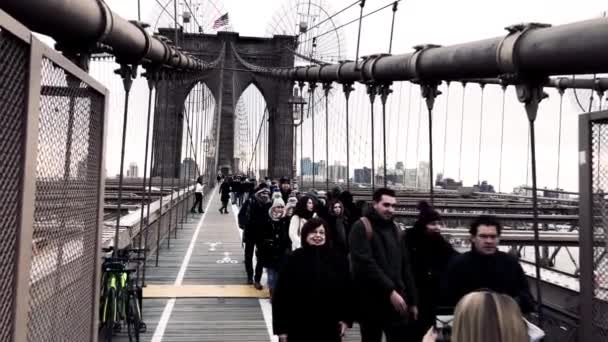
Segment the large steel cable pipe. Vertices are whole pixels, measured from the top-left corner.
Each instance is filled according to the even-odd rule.
[[[149,35],[143,28],[136,24],[128,21],[111,11],[105,2],[97,0],[4,0],[0,5],[2,9],[34,31],[50,36],[67,48],[85,48],[92,47],[99,43],[103,43],[111,48],[114,55],[124,63],[136,63],[142,61],[180,69],[195,70],[203,70],[210,69],[214,66],[181,52],[163,41],[162,37]]]
[[[434,80],[458,80],[470,78],[491,78],[509,74],[541,75],[545,76],[599,73],[608,73],[608,18],[601,18],[551,27],[547,27],[543,25],[515,26],[508,28],[509,32],[507,36],[442,47],[430,46],[408,54],[371,56],[359,63],[360,68],[355,69],[355,62],[350,61],[331,65],[259,70],[274,77],[299,81],[310,81],[311,75],[318,75],[322,68],[321,78],[325,82],[347,83],[372,80],[379,83],[417,79]],[[375,59],[374,63],[365,63],[370,58]]]

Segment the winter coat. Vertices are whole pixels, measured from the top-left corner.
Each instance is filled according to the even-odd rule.
[[[273,318],[273,327],[275,335],[288,334],[288,342],[326,342],[341,341],[338,322],[342,321],[350,325],[352,320],[350,280],[347,259],[327,246],[316,247],[307,245],[293,252],[279,276],[277,286],[273,294],[272,304]]]
[[[275,221],[269,217],[267,222],[260,233],[260,238],[258,246],[258,257],[263,266],[267,268],[271,268],[275,270],[280,270],[284,265],[288,256],[291,252],[291,241],[288,234],[289,224],[289,219],[285,218]]]
[[[240,210],[247,210],[244,214],[247,216],[244,230],[243,239],[246,242],[251,242],[258,243],[261,238],[263,229],[267,225],[269,218],[268,211],[271,206],[271,202],[265,203],[261,202],[258,196],[253,196],[248,199],[249,203]]]
[[[348,243],[348,237],[350,232],[350,228],[348,224],[348,219],[343,215],[339,217],[334,215],[329,215],[323,218],[329,226],[329,232],[333,247],[339,252],[347,256],[349,250]]]
[[[300,247],[301,243],[300,235],[301,229],[307,221],[306,219],[301,217],[297,215],[293,215],[290,220],[289,228],[288,231],[290,239],[292,243],[292,251]]]
[[[412,229],[405,231],[404,245],[408,252],[415,284],[417,289],[418,301],[419,320],[426,329],[422,329],[421,334],[424,335],[428,329],[434,322],[437,307],[444,305],[438,299],[440,298],[441,282],[442,278],[445,274],[450,260],[458,255],[451,245],[440,234],[432,235],[428,235],[425,231],[426,227],[422,226],[417,222]]]
[[[518,260],[506,253],[499,251],[491,255],[485,255],[478,252],[473,247],[473,250],[460,255],[453,260],[448,267],[447,273],[442,284],[443,289],[442,293],[446,296],[447,303],[451,306],[455,306],[462,297],[471,292],[482,289],[488,289],[500,293],[509,295],[519,303],[522,313],[526,314],[533,310],[533,301],[526,276]]]
[[[230,198],[230,194],[231,190],[230,185],[228,182],[224,182],[220,187],[221,198],[220,198],[222,202],[228,201]]]
[[[416,288],[411,273],[408,255],[400,240],[400,233],[392,220],[384,220],[373,208],[366,215],[372,224],[373,234],[369,240],[364,225],[360,220],[353,224],[349,237],[350,254],[354,285],[359,306],[359,313],[361,319],[379,319],[385,322],[403,324],[409,317],[402,316],[395,310],[390,302],[390,295],[393,290],[399,293],[410,307],[417,304]]]

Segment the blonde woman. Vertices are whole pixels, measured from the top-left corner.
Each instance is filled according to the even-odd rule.
[[[476,291],[465,296],[460,300],[455,309],[451,338],[451,342],[529,342],[528,329],[518,304],[510,296],[488,291]],[[424,337],[423,342],[436,342],[437,334],[432,327]]]

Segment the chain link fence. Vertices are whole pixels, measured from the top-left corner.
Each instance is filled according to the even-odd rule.
[[[592,228],[593,236],[592,240],[593,244],[593,305],[592,309],[594,326],[601,327],[608,327],[608,257],[606,254],[608,250],[608,198],[607,194],[608,188],[608,120],[591,121],[592,164],[591,162],[593,203],[592,204],[593,223]],[[608,339],[608,331],[604,329],[597,329],[597,335],[603,340]]]
[[[100,199],[99,194],[103,125],[104,96],[45,57],[42,61],[41,81],[42,91],[40,102],[38,146],[36,169],[36,186],[33,237],[35,243],[30,278],[30,305],[28,327],[28,341],[72,340],[85,340],[92,335],[92,322],[94,318],[96,270],[98,263],[98,227]]]
[[[0,154],[3,160],[0,164],[0,192],[3,198],[0,202],[0,252],[2,260],[0,267],[0,341],[8,341],[11,337],[11,330],[13,326],[15,267],[17,260],[16,252],[20,217],[21,195],[21,183],[24,172],[23,168],[26,108],[29,52],[29,46],[6,30],[0,30]]]
[[[99,228],[101,220],[103,143],[106,90],[91,79],[88,75],[65,58],[42,44],[22,25],[0,10],[0,153],[3,159],[0,165],[0,188],[3,198],[0,208],[0,240],[3,261],[0,271],[0,341],[92,341],[96,333],[97,286],[99,274]]]

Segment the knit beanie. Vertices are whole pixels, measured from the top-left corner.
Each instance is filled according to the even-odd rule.
[[[417,206],[417,208],[419,211],[418,221],[423,227],[430,223],[436,221],[440,221],[441,217],[439,213],[432,208],[426,201],[420,201]]]
[[[279,217],[274,217],[273,214],[273,209],[277,207],[285,207],[285,204],[281,196],[277,196],[279,197],[277,199],[274,195],[273,198],[272,204],[269,210],[269,214],[270,218],[274,220],[278,220],[282,217],[284,216],[284,211],[283,214]]]

